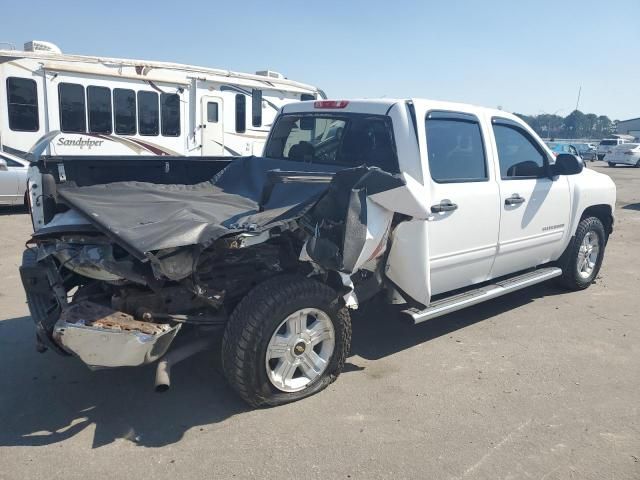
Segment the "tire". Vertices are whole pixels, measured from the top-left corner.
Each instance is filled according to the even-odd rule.
[[[640,160],[638,160],[634,166],[636,168],[640,168]]]
[[[613,167],[612,168],[616,166],[616,164],[612,162],[607,162],[609,167]]]
[[[567,248],[558,263],[563,272],[562,276],[559,279],[559,283],[564,287],[571,290],[582,290],[587,288],[591,285],[598,274],[603,260],[607,238],[604,227],[600,219],[593,217],[586,217],[581,220],[576,231],[575,237],[571,243]],[[592,263],[590,260],[586,265],[582,263],[584,258],[586,239],[588,235],[590,240],[597,239],[598,250]]]
[[[283,275],[268,280],[257,286],[244,297],[232,313],[225,330],[222,342],[222,370],[231,387],[249,404],[255,407],[280,405],[299,400],[319,392],[335,380],[342,371],[351,343],[351,323],[348,311],[342,304],[335,291],[323,283],[304,277],[289,275]],[[322,335],[328,335],[333,326],[333,339],[324,340],[318,345],[308,342],[306,351],[302,338],[312,329],[301,329],[303,333],[291,333],[289,327],[292,318],[305,318],[301,324],[315,326],[320,318],[327,330],[322,330]],[[302,364],[307,357],[313,355],[319,345],[320,349],[313,358],[320,357],[326,347],[330,346],[332,341],[333,345],[330,356],[325,357],[324,369],[313,380],[309,380]],[[298,386],[308,381],[302,388],[286,390],[284,383],[278,387],[273,379],[290,377],[284,374],[277,377],[274,373],[286,363],[294,366],[298,361],[300,366],[293,368],[289,382],[297,382]],[[269,355],[274,349],[283,348],[282,358],[267,359],[270,344]],[[285,342],[272,345],[279,338],[278,342]]]

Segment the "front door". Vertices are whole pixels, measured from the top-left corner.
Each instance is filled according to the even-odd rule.
[[[201,132],[202,156],[221,156],[225,155],[224,148],[223,111],[223,101],[221,97],[205,96],[201,100]]]
[[[568,178],[564,176],[549,178],[549,158],[542,146],[521,126],[507,119],[493,118],[492,123],[495,139],[495,151],[498,156],[501,218],[500,224],[499,248],[491,277],[497,277],[546,263],[559,257],[562,251],[564,237],[570,225],[570,200]]]
[[[499,196],[498,185],[484,147],[489,133],[484,131],[478,118],[470,112],[429,111],[423,113],[420,127],[424,125],[423,135],[426,140],[426,153],[430,179],[425,179],[425,183],[429,186],[432,215],[428,218],[428,242],[431,294],[435,295],[481,282],[488,279],[497,250],[499,222]]]

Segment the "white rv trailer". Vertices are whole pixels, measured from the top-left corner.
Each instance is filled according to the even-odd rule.
[[[271,124],[279,108],[290,102],[325,97],[324,93],[315,87],[286,79],[281,74],[268,70],[250,74],[172,63],[63,54],[58,47],[48,42],[33,41],[25,44],[24,51],[0,50],[0,150],[23,156],[46,132],[61,131],[50,144],[50,155],[178,155],[201,156],[260,155]]]

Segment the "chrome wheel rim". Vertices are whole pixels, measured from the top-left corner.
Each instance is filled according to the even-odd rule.
[[[265,362],[267,376],[272,385],[279,390],[285,392],[296,392],[302,390],[324,373],[334,352],[335,346],[335,332],[333,324],[329,316],[321,310],[313,308],[306,308],[294,312],[281,322],[274,332],[267,346]]]
[[[584,237],[578,252],[577,267],[578,273],[581,278],[586,279],[592,275],[598,258],[600,248],[598,235],[593,231],[589,231]]]

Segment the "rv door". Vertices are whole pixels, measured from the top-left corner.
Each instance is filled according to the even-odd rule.
[[[205,96],[201,100],[201,113],[202,117],[201,126],[201,138],[202,150],[201,154],[204,156],[224,156],[224,150],[223,112],[223,102],[221,97]]]

